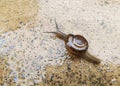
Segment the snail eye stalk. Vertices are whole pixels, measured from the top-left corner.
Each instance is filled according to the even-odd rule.
[[[57,31],[45,32],[42,33],[52,33],[56,35],[56,37],[59,37],[57,38],[64,40],[62,41],[67,41],[67,35],[64,33],[60,31],[59,30],[58,23],[57,25],[56,19],[54,19],[56,28]]]

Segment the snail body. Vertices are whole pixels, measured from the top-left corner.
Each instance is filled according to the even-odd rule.
[[[70,34],[66,35],[66,34],[58,30],[58,26],[56,22],[55,20],[55,22],[57,31],[55,32],[44,32],[47,33],[54,33],[56,36],[57,37],[61,39],[65,42],[66,50],[67,48],[68,52],[74,55],[80,56],[83,57],[88,60],[93,62],[94,63],[100,63],[100,59],[99,59],[92,55],[87,51],[89,46],[88,43],[88,42],[83,36],[79,35]]]

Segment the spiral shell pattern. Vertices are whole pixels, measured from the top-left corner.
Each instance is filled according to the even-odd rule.
[[[66,47],[71,53],[75,54],[79,54],[86,51],[88,48],[88,42],[87,41],[83,36],[79,35],[75,35],[69,34],[68,37],[68,39],[66,43]]]

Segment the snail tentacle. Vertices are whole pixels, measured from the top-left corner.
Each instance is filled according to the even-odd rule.
[[[56,37],[57,37],[63,40],[64,41],[68,40],[67,39],[67,35],[64,33],[60,31],[56,31],[58,32],[43,32],[46,33],[52,33],[56,35]]]
[[[56,28],[57,31],[49,32],[43,32],[46,33],[54,33],[56,36],[64,41],[67,41],[67,35],[64,33],[60,31],[59,30],[58,23],[57,25],[56,19],[54,19]]]

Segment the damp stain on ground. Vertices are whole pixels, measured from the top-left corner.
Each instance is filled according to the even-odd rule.
[[[8,77],[10,73],[10,69],[7,63],[8,62],[8,58],[6,57],[2,58],[0,58],[0,85],[4,85],[2,84],[9,79]]]
[[[23,76],[25,71],[21,71],[20,67],[18,66],[16,70],[18,73],[16,74],[13,69],[10,68],[10,66],[9,61],[12,60],[14,61],[15,59],[11,57],[11,58],[5,57],[0,59],[0,85],[3,86],[5,85],[10,86],[43,86],[47,85],[52,86],[69,86],[67,85],[74,86],[109,86],[119,86],[120,84],[120,72],[119,74],[120,69],[120,65],[114,65],[109,63],[109,64],[107,63],[95,65],[95,64],[87,62],[87,61],[81,58],[78,58],[66,59],[62,65],[56,66],[52,66],[48,65],[44,70],[45,74],[42,75],[42,77],[41,79],[39,75],[40,71],[37,71],[38,77],[37,77],[33,79],[25,79],[27,78]],[[21,65],[19,61],[18,61],[16,65]],[[41,81],[42,78],[42,83]]]
[[[91,63],[89,63],[83,59],[77,58],[70,60],[66,60],[62,66],[48,66],[46,69],[47,73],[46,74],[46,79],[43,80],[45,84],[46,84],[50,86],[70,86],[68,85],[73,86],[119,86],[120,84],[120,72],[119,74],[120,69],[120,65],[106,64],[108,63],[96,65]]]
[[[0,34],[4,32],[5,32],[18,29],[19,28],[29,22],[31,22],[31,24],[33,25],[28,25],[31,27],[35,25],[33,24],[32,23],[35,23],[36,19],[36,17],[38,10],[38,4],[37,0],[16,0],[18,1],[14,0],[0,0]]]

